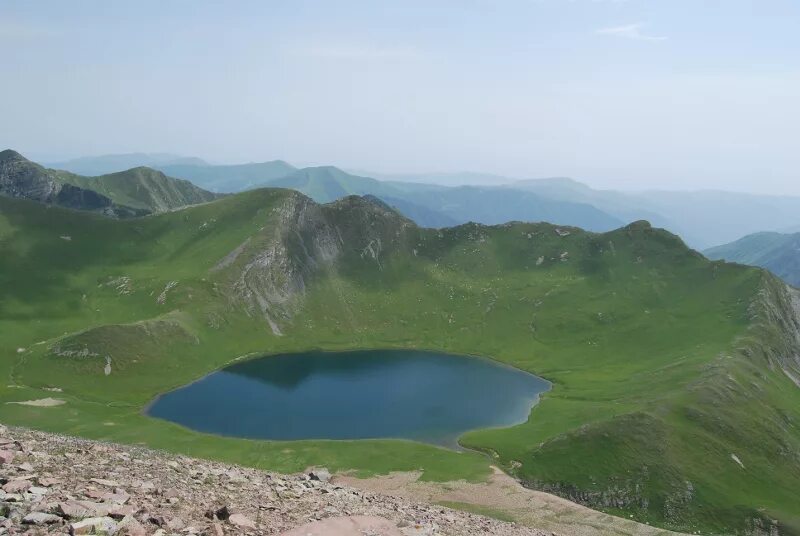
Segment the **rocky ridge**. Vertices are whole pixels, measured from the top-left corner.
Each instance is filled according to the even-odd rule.
[[[472,514],[358,490],[335,484],[327,471],[320,469],[299,475],[283,475],[144,449],[0,426],[0,534],[108,534],[133,536],[199,534],[218,536],[229,534],[245,535],[302,534],[411,536],[436,535],[465,536],[487,535],[508,536],[543,536],[548,533]]]

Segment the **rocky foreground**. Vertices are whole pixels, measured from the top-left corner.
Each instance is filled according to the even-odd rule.
[[[543,536],[548,533],[467,513],[335,485],[326,470],[316,470],[304,475],[282,475],[220,463],[172,455],[136,447],[111,444],[0,426],[0,534],[99,534],[135,536],[201,534],[205,535],[372,536],[453,535]]]

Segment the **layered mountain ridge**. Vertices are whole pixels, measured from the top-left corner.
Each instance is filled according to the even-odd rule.
[[[746,236],[734,242],[705,250],[703,254],[712,259],[718,259],[766,268],[795,287],[800,287],[800,233],[791,233],[763,232]]]

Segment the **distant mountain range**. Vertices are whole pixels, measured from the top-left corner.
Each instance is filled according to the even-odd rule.
[[[782,197],[718,191],[653,191],[627,192],[595,189],[569,178],[556,178],[521,180],[491,174],[463,172],[455,173],[399,174],[351,173],[332,166],[297,168],[281,160],[235,165],[210,165],[201,159],[165,154],[138,153],[78,159],[54,165],[75,172],[92,170],[106,173],[146,165],[162,171],[165,175],[188,180],[204,189],[220,193],[233,193],[264,186],[291,188],[302,192],[319,202],[328,202],[351,194],[375,196],[422,226],[443,227],[471,221],[492,224],[515,220],[530,221],[548,221],[563,225],[572,225],[595,231],[605,231],[633,221],[644,220],[678,234],[693,248],[703,249],[735,240],[742,236],[763,231],[800,230],[800,197]]]
[[[79,175],[66,171],[49,169],[28,160],[13,150],[0,151],[0,194],[10,197],[23,198],[68,208],[97,212],[116,217],[129,217],[169,211],[173,209],[214,200],[221,196],[202,189],[185,180],[168,177],[159,171],[144,167],[133,168],[126,171],[91,177]]]
[[[774,232],[762,232],[746,236],[734,242],[709,249],[703,252],[709,259],[721,260],[762,267],[769,270],[794,286],[800,287],[800,233],[786,234]]]
[[[63,170],[82,175],[94,176],[123,171],[137,167],[149,167],[156,168],[161,166],[182,165],[202,166],[208,164],[201,159],[194,157],[184,157],[167,153],[129,153],[125,154],[114,154],[89,157],[82,157],[70,160],[58,162],[49,162],[44,165],[50,168]]]
[[[201,187],[216,192],[238,192],[262,186],[271,181],[285,177],[298,170],[293,166],[281,160],[267,162],[232,165],[202,165],[185,163],[181,164],[157,164],[152,166],[170,176],[178,177],[188,180]]]

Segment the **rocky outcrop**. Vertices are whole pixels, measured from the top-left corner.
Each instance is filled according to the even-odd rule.
[[[364,532],[347,532],[352,527],[377,529],[372,534],[412,536],[434,535],[473,536],[490,534],[500,536],[544,536],[544,532],[467,513],[339,486],[319,477],[323,471],[315,471],[313,475],[283,475],[141,449],[0,426],[0,484],[0,534],[108,534],[136,536],[186,534],[225,535],[319,534],[347,536]]]
[[[780,370],[800,388],[800,289],[792,287],[765,272],[763,282],[757,298],[750,306],[751,322],[751,337],[743,342],[740,352],[749,357],[762,356],[770,370]]]
[[[0,194],[8,196],[28,199],[49,204],[53,204],[70,208],[94,211],[104,211],[111,210],[113,204],[111,199],[96,192],[68,184],[58,179],[54,173],[26,159],[13,150],[0,151]]]
[[[274,211],[274,220],[260,235],[250,238],[217,263],[213,270],[228,269],[233,275],[231,300],[251,314],[263,316],[276,336],[282,334],[281,325],[289,321],[299,309],[308,286],[314,278],[330,271],[344,272],[363,264],[369,264],[381,270],[385,258],[405,240],[408,232],[416,226],[382,203],[374,203],[362,197],[353,196],[321,206],[302,194],[290,191],[285,199]],[[360,210],[353,210],[354,205],[359,205]]]
[[[95,177],[85,177],[62,171],[49,169],[28,160],[13,150],[0,151],[0,195],[25,199],[72,209],[95,212],[117,218],[141,216],[152,213],[171,210],[185,206],[213,200],[221,196],[197,187],[187,181],[168,177],[158,171],[147,168],[136,168],[123,172]]]

